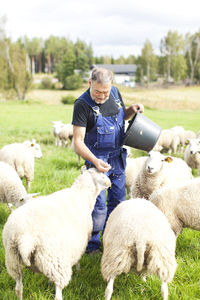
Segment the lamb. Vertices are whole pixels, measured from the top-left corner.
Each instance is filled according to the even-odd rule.
[[[142,157],[132,158],[127,158],[126,163],[127,161],[126,170],[125,168],[126,182],[126,187],[128,195],[130,194],[130,190],[140,170],[143,166],[147,158],[147,156],[140,156]]]
[[[188,144],[189,143],[186,148],[184,154],[184,159],[185,161],[191,168],[198,169],[198,174],[200,177],[200,136],[199,138],[191,139],[188,140]]]
[[[155,274],[161,279],[162,283],[161,287],[163,299],[168,299],[168,282],[172,281],[177,266],[175,256],[175,252],[176,238],[164,214],[150,202],[144,199],[138,199],[125,200],[117,206],[110,215],[106,225],[103,237],[103,253],[101,263],[101,272],[103,277],[108,283],[105,292],[105,300],[110,300],[113,290],[114,281],[116,276],[122,273],[128,273],[131,269],[137,274],[141,274],[145,275]]]
[[[185,181],[189,179],[193,178],[191,170],[185,162],[185,161],[180,158],[165,156],[159,152],[152,151],[149,152],[149,156],[137,176],[130,189],[132,198],[143,198],[148,199],[152,192],[157,189],[165,185],[173,185],[179,182]]]
[[[18,174],[21,179],[25,176],[27,186],[27,190],[29,190],[31,186],[31,183],[34,178],[34,158],[41,158],[42,156],[40,145],[36,143],[37,142],[33,139],[32,141],[27,140],[22,143],[17,143],[9,144],[3,147],[0,151],[0,161],[3,161],[9,164],[16,170]]]
[[[48,277],[50,281],[54,282],[56,290],[55,299],[62,300],[62,289],[70,282],[72,271],[72,266],[78,262],[85,250],[92,231],[92,211],[98,194],[103,190],[111,186],[111,182],[107,176],[93,168],[87,170],[76,179],[71,188],[64,189],[47,196],[40,197],[21,206],[10,215],[3,229],[3,244],[5,248],[5,258],[7,271],[16,282],[16,293],[20,300],[22,300],[23,287],[22,282],[22,272],[24,265],[34,271],[38,271]]]
[[[0,202],[7,203],[10,209],[11,208],[13,204],[16,208],[17,207],[23,204],[27,201],[31,199],[34,194],[27,194],[26,190],[22,182],[14,168],[9,165],[9,164],[2,162],[0,162]]]
[[[150,196],[149,200],[159,208],[165,215],[170,223],[171,227],[177,237],[181,233],[183,228],[186,227],[197,230],[200,230],[200,177],[198,177],[173,187],[164,187],[156,191]]]

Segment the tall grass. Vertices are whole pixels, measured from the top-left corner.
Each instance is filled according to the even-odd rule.
[[[35,177],[32,183],[31,192],[41,192],[42,195],[49,194],[60,189],[71,186],[76,177],[80,174],[80,168],[78,168],[76,154],[69,148],[55,148],[51,120],[61,120],[64,122],[71,122],[72,114],[72,106],[58,105],[49,105],[34,103],[5,102],[0,104],[0,147],[8,143],[19,142],[34,138],[40,142],[43,154],[43,158],[39,160],[35,160]],[[200,232],[185,229],[178,239],[176,252],[178,267],[173,281],[169,286],[169,299],[178,300],[200,299]],[[72,279],[68,287],[63,290],[63,299],[78,300],[82,299],[91,300],[104,299],[104,291],[106,285],[102,278],[100,271],[100,266],[101,254],[91,256],[84,254],[81,260],[81,269],[78,273],[74,268]],[[126,275],[124,273],[116,279],[114,286],[114,291],[112,299],[119,300],[141,299],[145,300],[154,299],[161,299],[160,284],[159,279],[154,276],[149,277],[145,283],[139,276],[130,273]],[[200,111],[189,112],[181,111],[171,111],[152,109],[147,108],[144,114],[163,128],[167,128],[177,125],[182,125],[187,129],[200,130],[199,120],[200,118]],[[23,275],[24,293],[24,300],[50,300],[54,299],[54,285],[48,281],[46,277],[40,274],[34,274],[26,268]],[[9,214],[9,210],[5,204],[0,204],[0,299],[7,300],[12,300],[17,299],[15,295],[15,283],[7,273],[5,266],[4,256],[4,252],[1,235],[3,227]],[[134,156],[144,155],[143,151],[133,150]]]

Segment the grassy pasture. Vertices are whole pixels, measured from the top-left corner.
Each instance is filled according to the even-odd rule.
[[[65,122],[71,122],[73,106],[60,104],[61,94],[55,91],[38,91],[32,91],[38,95],[34,98],[29,94],[29,100],[24,103],[14,101],[8,102],[0,102],[0,147],[13,142],[34,138],[40,142],[44,158],[35,161],[35,177],[32,184],[31,193],[40,191],[42,195],[49,194],[60,189],[71,186],[76,177],[81,173],[77,165],[77,157],[70,148],[55,148],[51,120],[61,120]],[[173,281],[169,286],[169,300],[191,300],[200,299],[200,281],[199,277],[200,269],[200,232],[185,229],[178,239],[176,253],[178,267]],[[174,105],[170,108],[165,100],[166,107],[161,106],[162,101],[157,101],[157,107],[153,101],[160,91],[150,91],[150,96],[146,90],[135,90],[122,88],[121,91],[126,103],[143,102],[142,99],[148,99],[148,103],[144,101],[146,108],[144,114],[164,129],[177,125],[182,125],[186,129],[192,129],[196,132],[200,130],[200,105],[198,106],[198,98],[191,98],[191,103],[196,103],[197,107],[184,105],[181,91],[173,89],[173,92],[180,95],[179,100],[172,98],[168,101]],[[89,256],[85,254],[81,260],[81,269],[78,273],[75,269],[70,284],[63,291],[63,299],[78,300],[104,300],[105,283],[101,277],[100,266],[101,255]],[[130,274],[118,276],[115,282],[112,300],[130,300],[134,299],[155,300],[161,299],[160,282],[156,277],[148,277],[146,284],[140,277]],[[54,300],[54,286],[47,278],[40,274],[34,274],[25,269],[23,282],[24,286],[24,300]],[[0,299],[7,300],[15,300],[15,283],[7,273],[4,260],[4,250],[2,244],[1,233],[10,211],[5,204],[0,204]],[[133,150],[133,156],[145,155],[142,151]],[[184,90],[188,98],[190,87]],[[171,91],[165,90],[165,95],[166,99]],[[197,93],[200,97],[200,90],[197,89]],[[67,95],[62,91],[61,93]]]

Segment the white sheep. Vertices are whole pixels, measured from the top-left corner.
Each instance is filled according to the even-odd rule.
[[[183,228],[186,227],[197,230],[200,230],[200,177],[198,177],[173,187],[164,187],[156,191],[150,196],[149,200],[157,206],[165,215],[170,223],[171,227],[177,237],[181,233]]]
[[[60,146],[62,146],[61,142],[58,136],[58,135],[60,131],[62,126],[64,125],[62,121],[52,121],[53,125],[53,133],[55,140],[55,145],[59,147]]]
[[[108,282],[105,294],[105,300],[110,300],[113,290],[113,286],[116,276],[122,273],[127,273],[131,270],[138,274],[147,275],[155,274],[161,279],[162,283],[161,289],[164,300],[168,299],[168,282],[172,281],[177,266],[175,258],[175,251],[176,239],[167,219],[161,211],[154,205],[150,202],[144,199],[130,199],[119,204],[110,215],[106,225],[105,231],[103,237],[103,254],[101,262],[101,271],[104,279]]]
[[[30,199],[31,199],[34,194],[27,194],[26,190],[19,176],[13,167],[12,168],[9,164],[2,162],[0,162],[0,202],[7,203],[10,209],[11,208],[13,204],[16,208],[17,207],[23,204]]]
[[[143,166],[147,158],[147,156],[140,156],[142,157],[132,158],[127,158],[126,162],[127,162],[125,171],[126,179],[126,185],[127,193],[130,194],[130,190],[139,172]]]
[[[68,143],[68,138],[71,142],[72,141],[73,135],[73,125],[71,124],[63,124],[63,126],[61,128],[59,134],[58,132],[58,137],[61,142],[61,144],[64,148]]]
[[[69,124],[65,124],[61,122],[63,121],[52,121],[53,125],[53,134],[55,138],[55,145],[57,146],[61,146],[65,147],[68,143],[68,139],[72,140],[73,134],[73,125],[68,123]]]
[[[108,177],[104,174],[97,171],[97,169],[92,168],[87,170],[76,179],[71,188],[64,189],[47,196],[40,197],[21,206],[10,215],[3,229],[3,244],[5,248],[5,258],[7,271],[16,282],[16,293],[21,300],[23,291],[22,278],[22,271],[25,265],[34,271],[38,271],[48,277],[50,281],[54,282],[56,289],[55,300],[62,300],[62,289],[67,286],[71,278],[72,272],[72,266],[76,264],[80,259],[85,250],[92,231],[92,212],[95,204],[96,198],[103,189],[110,187],[111,183]]]
[[[192,178],[191,168],[189,168],[185,161],[180,158],[174,157],[166,156],[160,153],[161,152],[150,151],[147,159],[137,176],[130,189],[131,191],[130,193],[132,198],[143,198],[148,199],[152,192],[157,189],[165,185],[173,185],[179,182],[185,181]]]
[[[40,145],[36,143],[37,142],[33,139],[32,141],[28,141],[28,140],[22,143],[17,143],[9,144],[3,147],[0,151],[0,161],[3,161],[9,164],[16,170],[18,174],[21,179],[24,177],[26,178],[27,189],[29,190],[31,185],[31,183],[34,177],[34,158],[41,158],[42,156]]]
[[[169,153],[174,152],[172,153],[176,153],[179,145],[180,143],[180,139],[178,134],[174,131],[170,129],[163,129],[161,133],[159,138],[155,146],[154,145],[154,150],[157,151],[157,150],[159,151],[163,150],[164,151],[168,151]]]
[[[200,131],[199,131],[196,136],[196,138],[200,138]]]
[[[200,138],[196,138],[194,139],[189,139],[188,142],[189,143],[186,147],[184,154],[184,159],[185,161],[191,168],[198,169],[198,174],[200,177]]]
[[[184,130],[184,131],[179,133],[180,141],[181,148],[180,151],[181,152],[183,153],[184,152],[184,148],[187,143],[188,138],[189,139],[193,139],[196,138],[196,133],[194,131],[190,130]]]

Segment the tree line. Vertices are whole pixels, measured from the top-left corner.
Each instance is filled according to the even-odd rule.
[[[93,64],[137,64],[136,81],[142,85],[148,85],[151,81],[156,81],[160,78],[166,82],[186,82],[189,84],[199,83],[200,77],[200,30],[193,34],[188,33],[184,36],[175,31],[169,31],[165,37],[160,41],[160,55],[155,54],[151,41],[147,39],[141,51],[141,54],[137,57],[131,54],[127,57],[120,56],[117,60],[110,56],[94,57],[92,46],[79,38],[73,43],[70,39],[63,37],[59,37],[51,35],[48,39],[44,39],[36,37],[29,39],[27,36],[21,37],[15,42],[7,37],[5,27],[6,21],[6,17],[0,17],[0,91],[5,93],[7,98],[14,96],[20,99],[24,99],[27,92],[31,85],[34,74],[39,73],[53,74],[62,84],[62,89],[76,89],[81,85],[88,71]]]

